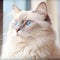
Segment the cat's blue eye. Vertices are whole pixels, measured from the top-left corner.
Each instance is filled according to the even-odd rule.
[[[15,21],[15,26],[17,27],[19,25],[17,21]]]
[[[26,23],[26,25],[30,26],[32,23],[31,19],[30,21],[29,19]]]

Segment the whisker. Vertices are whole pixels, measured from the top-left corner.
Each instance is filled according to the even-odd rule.
[[[6,36],[2,37],[4,36],[0,37],[0,39],[3,38],[7,37]]]
[[[7,34],[0,36],[0,41],[1,41],[7,38],[6,37]]]
[[[7,38],[5,37],[1,38],[0,39],[1,40]]]
[[[0,41],[2,41],[6,39],[6,37],[2,38],[1,37]]]
[[[0,36],[4,36],[8,34],[6,34],[1,34]]]

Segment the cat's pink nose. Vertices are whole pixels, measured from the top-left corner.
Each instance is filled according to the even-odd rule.
[[[21,27],[16,28],[16,32],[20,31],[23,27],[24,26],[19,26]]]

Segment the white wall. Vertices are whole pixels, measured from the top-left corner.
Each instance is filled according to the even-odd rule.
[[[58,21],[59,23],[58,18],[58,2],[60,1],[56,0],[47,0],[48,10],[51,18],[52,24],[53,27],[56,32],[56,42],[59,46],[59,28]]]

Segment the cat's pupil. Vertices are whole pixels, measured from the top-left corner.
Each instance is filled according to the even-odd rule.
[[[30,26],[32,22],[33,21],[29,20],[26,22],[26,25]]]

